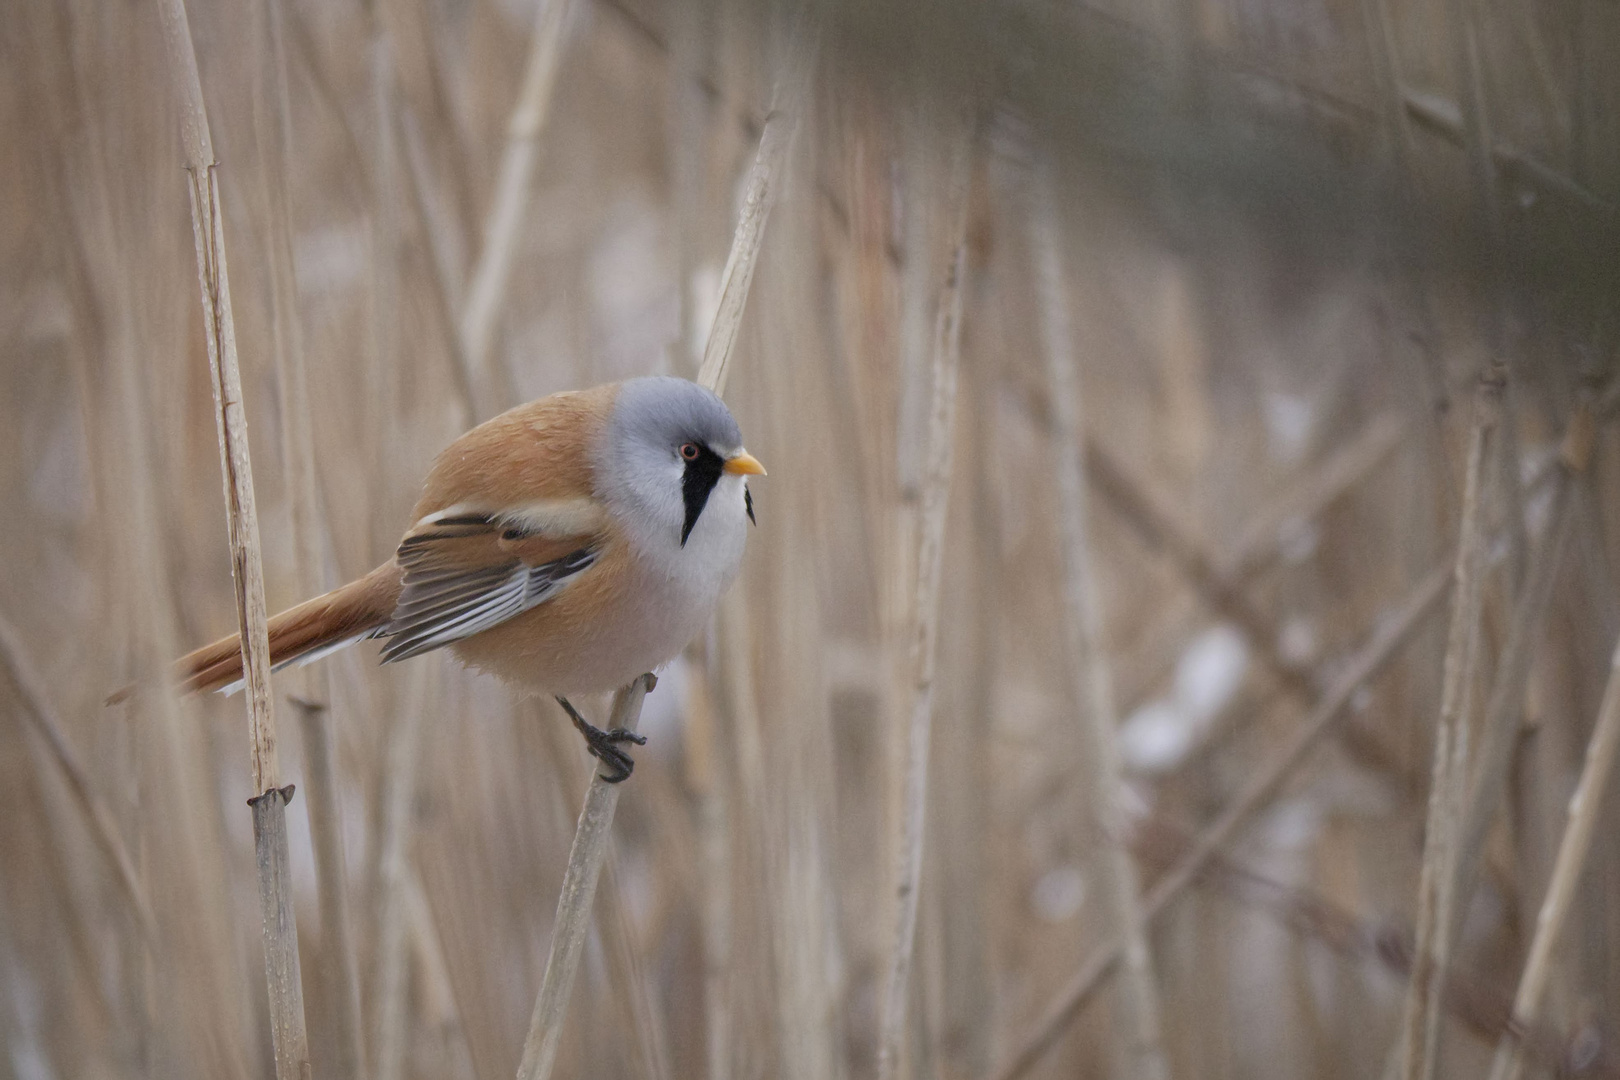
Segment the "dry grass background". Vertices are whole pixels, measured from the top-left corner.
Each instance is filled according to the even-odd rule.
[[[649,697],[561,1044],[557,1076],[680,1078],[936,1076],[1404,1077],[1506,1075],[1620,1074],[1620,799],[1603,798],[1620,718],[1610,661],[1620,627],[1620,438],[1614,432],[1620,187],[1620,14],[1607,0],[1122,4],[901,2],[823,6],[806,34],[798,6],[741,0],[223,1],[189,8],[216,148],[271,609],[366,570],[389,552],[433,454],[471,421],[540,393],[653,371],[697,373],[759,135],[796,56],[810,79],[733,353],[727,396],[770,476],[754,486],[761,523],[718,622]],[[14,5],[0,25],[0,485],[0,1077],[266,1076],[271,1059],[241,699],[175,700],[157,687],[109,710],[106,693],[231,626],[234,605],[175,94],[156,4],[44,0]],[[589,764],[562,714],[434,656],[383,671],[364,647],[276,684],[313,1075],[503,1078],[516,1072]],[[493,241],[511,245],[485,341],[473,325],[474,268]],[[555,85],[524,81],[535,27],[557,26]],[[533,156],[516,224],[494,194],[514,153]],[[310,829],[309,780],[327,763],[336,800]],[[531,106],[522,146],[507,138],[520,96]],[[316,865],[344,870],[322,896]]]

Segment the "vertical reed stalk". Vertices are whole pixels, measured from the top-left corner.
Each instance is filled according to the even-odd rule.
[[[272,321],[277,375],[281,391],[281,435],[293,528],[296,576],[302,596],[325,591],[323,518],[318,493],[302,326],[294,268],[291,157],[294,144],[282,0],[264,0],[259,18],[264,39],[257,130],[267,195]],[[329,669],[325,665],[287,673],[299,721],[305,758],[304,778],[323,939],[318,974],[325,984],[335,1042],[332,1072],[339,1077],[360,1077],[364,1063],[357,969],[349,917],[344,850],[329,707],[331,698]]]
[[[401,336],[398,325],[401,306],[402,229],[399,210],[400,164],[397,140],[394,48],[382,8],[383,0],[367,0],[367,69],[372,129],[369,162],[371,170],[371,201],[368,220],[370,295],[366,359],[368,443],[375,455],[371,464],[376,478],[391,476],[397,467],[395,428],[399,411],[399,387],[403,365],[399,363]],[[396,523],[383,527],[384,515],[374,512],[368,516],[373,525],[372,541],[380,548],[398,541]]]
[[[706,1080],[730,1080],[733,1028],[729,994],[733,919],[731,834],[732,812],[731,774],[735,765],[723,751],[722,717],[711,690],[712,676],[694,680],[689,691],[686,749],[689,785],[696,796],[701,889],[700,904]]]
[[[895,888],[898,909],[895,936],[885,972],[879,1036],[878,1073],[880,1080],[892,1080],[898,1073],[910,1015],[910,978],[915,942],[927,806],[927,781],[932,720],[939,596],[949,492],[953,470],[954,432],[966,250],[967,202],[972,128],[966,123],[953,133],[945,196],[954,252],[938,294],[931,352],[932,393],[918,534],[910,664],[911,677]]]
[[[1620,743],[1620,643],[1611,657],[1611,667],[1580,780],[1568,806],[1568,824],[1561,840],[1548,890],[1537,917],[1535,933],[1514,1000],[1512,1014],[1521,1029],[1532,1029],[1539,1019],[1540,1008],[1551,973],[1551,957],[1571,907],[1597,825],[1599,812]],[[1524,1070],[1524,1048],[1510,1033],[1498,1044],[1490,1080],[1518,1080]]]
[[[1454,940],[1459,931],[1460,915],[1470,900],[1489,829],[1506,790],[1532,663],[1536,655],[1567,537],[1574,520],[1576,478],[1587,468],[1592,427],[1589,398],[1582,396],[1553,470],[1543,536],[1528,556],[1528,569],[1510,618],[1507,634],[1495,671],[1481,727],[1481,735],[1452,871],[1451,889],[1455,898],[1450,925],[1443,930]]]
[[[270,660],[259,535],[227,268],[216,166],[195,55],[183,0],[163,0],[161,11],[170,65],[178,96],[205,331],[220,448],[250,728],[253,789],[252,807],[274,1056],[278,1080],[295,1080],[310,1074],[284,813],[292,789],[279,787],[275,722],[269,690]]]
[[[1497,362],[1480,379],[1476,392],[1467,454],[1462,513],[1454,570],[1453,606],[1442,678],[1440,712],[1436,730],[1424,856],[1420,873],[1414,965],[1401,1027],[1400,1076],[1405,1080],[1431,1080],[1437,1063],[1439,1028],[1443,1015],[1439,999],[1445,985],[1450,951],[1449,927],[1456,911],[1453,871],[1458,856],[1462,815],[1467,797],[1471,762],[1470,731],[1484,587],[1485,514],[1491,504],[1490,481],[1501,474],[1491,467],[1499,426],[1507,371]]]
[[[407,928],[410,874],[410,851],[413,838],[421,744],[429,714],[443,712],[444,694],[439,672],[420,666],[410,673],[413,691],[403,698],[403,708],[389,732],[381,791],[382,807],[377,829],[372,903],[375,920],[372,946],[370,1047],[372,1055],[371,1072],[375,1080],[397,1080],[405,1074],[405,1049],[409,1028],[407,1022]]]
[[[1054,456],[1058,490],[1065,610],[1070,649],[1071,692],[1079,713],[1081,776],[1100,850],[1093,859],[1100,894],[1105,932],[1123,941],[1122,982],[1116,1000],[1122,1023],[1117,1050],[1124,1075],[1156,1080],[1170,1076],[1161,1030],[1159,995],[1140,905],[1140,886],[1136,867],[1125,845],[1125,829],[1120,810],[1121,786],[1112,682],[1100,630],[1100,615],[1088,532],[1080,381],[1068,311],[1071,302],[1060,245],[1064,233],[1049,159],[1037,163],[1030,225],[1053,415]]]

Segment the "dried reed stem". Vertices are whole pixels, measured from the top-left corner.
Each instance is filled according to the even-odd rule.
[[[688,714],[685,743],[689,785],[696,797],[701,889],[700,903],[706,1072],[707,1080],[730,1080],[733,1028],[728,989],[732,950],[732,866],[730,824],[732,820],[731,762],[722,752],[722,719],[711,689],[714,673],[692,682],[688,694]]]
[[[304,781],[314,858],[322,943],[317,959],[321,977],[325,981],[328,1013],[336,1041],[330,1071],[336,1077],[363,1077],[365,1054],[359,984],[359,971],[347,881],[347,863],[337,786],[335,741],[329,708],[313,700],[293,699],[300,723],[304,760]],[[330,674],[312,675],[318,688],[329,689]]]
[[[896,1077],[909,1009],[909,980],[915,943],[927,802],[927,789],[939,599],[947,509],[953,468],[955,401],[959,365],[963,278],[966,260],[967,192],[971,128],[964,125],[952,152],[946,197],[953,224],[953,255],[938,294],[931,352],[932,394],[918,533],[910,663],[913,675],[907,732],[896,883],[898,913],[896,933],[885,974],[879,1040],[878,1073],[880,1080]]]
[[[66,781],[75,801],[84,815],[94,839],[111,864],[120,888],[133,909],[143,934],[151,941],[155,931],[154,918],[134,864],[120,834],[115,816],[96,790],[48,699],[42,680],[25,653],[20,636],[5,615],[0,615],[0,659],[8,673],[25,715],[44,740]]]
[[[746,183],[742,209],[722,276],[719,304],[705,344],[697,381],[724,397],[731,356],[751,285],[764,232],[779,186],[780,174],[800,116],[808,103],[810,84],[819,45],[819,28],[809,10],[801,14],[788,46],[786,70],[774,88],[772,102]]]
[[[274,108],[274,116],[257,116],[260,155],[266,167],[272,320],[277,375],[281,391],[281,432],[293,531],[296,574],[302,595],[316,595],[326,589],[323,552],[325,528],[318,495],[302,326],[294,269],[291,158],[294,144],[285,42],[285,17],[282,0],[264,0],[261,21],[264,40],[260,103]],[[332,1073],[340,1077],[360,1077],[364,1063],[357,970],[346,890],[347,872],[334,764],[335,752],[329,719],[330,673],[326,665],[289,672],[305,757],[304,779],[324,945],[319,954],[319,976],[324,982],[335,1042]]]
[[[1372,679],[1397,653],[1446,594],[1450,579],[1449,566],[1432,570],[1395,611],[1381,621],[1368,641],[1342,665],[1339,676],[1279,754],[1252,779],[1243,791],[1199,836],[1192,849],[1147,893],[1142,906],[1142,918],[1150,923],[1183,893],[1227,843],[1271,801],[1319,741],[1330,731],[1358,690]],[[1026,1074],[1052,1046],[1123,956],[1124,942],[1118,936],[1093,952],[993,1077],[997,1080],[1013,1080]]]
[[[163,0],[160,9],[179,106],[204,322],[227,507],[227,517],[250,728],[254,799],[252,805],[274,1057],[278,1080],[308,1076],[309,1066],[284,810],[292,789],[279,787],[275,723],[269,690],[270,660],[260,544],[224,244],[222,210],[208,120],[183,0]]]
[[[413,839],[421,742],[429,713],[441,710],[444,699],[438,673],[420,666],[411,673],[412,686],[402,712],[387,734],[386,761],[381,790],[381,811],[376,831],[376,858],[372,896],[375,923],[369,989],[371,997],[371,1072],[376,1080],[396,1080],[404,1074],[406,1040],[409,1033],[407,1021],[407,935],[410,871],[409,853]]]
[[[1070,644],[1071,693],[1081,715],[1075,729],[1080,738],[1081,777],[1101,851],[1094,860],[1106,932],[1123,942],[1123,970],[1118,1003],[1120,1057],[1124,1075],[1156,1079],[1170,1076],[1161,1030],[1159,995],[1140,907],[1140,886],[1137,869],[1124,845],[1116,716],[1111,676],[1103,647],[1087,520],[1081,390],[1069,316],[1070,299],[1059,242],[1063,232],[1050,160],[1036,165],[1033,210],[1029,218],[1050,387],[1063,561],[1065,612]]]
[[[1525,691],[1564,548],[1573,520],[1575,478],[1586,468],[1591,446],[1592,419],[1589,396],[1583,398],[1567,431],[1552,477],[1546,523],[1541,541],[1529,555],[1527,573],[1511,614],[1507,635],[1497,663],[1483,719],[1467,805],[1462,814],[1457,854],[1452,867],[1453,916],[1445,931],[1453,941],[1460,928],[1458,916],[1468,903],[1489,829],[1507,784],[1522,713]]]
[[[540,136],[548,117],[560,65],[561,43],[573,0],[546,0],[539,14],[532,37],[522,85],[508,125],[506,143],[476,265],[471,272],[459,328],[461,355],[470,372],[469,382],[477,396],[473,407],[484,417],[504,406],[504,377],[489,359],[495,326],[522,232]]]
[[[546,1080],[551,1076],[582,948],[589,930],[592,901],[611,837],[611,826],[621,786],[604,780],[599,772],[593,771],[563,879],[545,971],[535,1004],[518,1072],[518,1080]],[[651,686],[649,678],[643,675],[615,694],[608,728],[622,728],[633,732],[638,724],[642,702]]]
[[[1506,367],[1495,363],[1478,381],[1468,444],[1460,534],[1455,555],[1453,604],[1442,678],[1440,709],[1435,738],[1424,856],[1420,874],[1414,964],[1400,1035],[1400,1076],[1407,1080],[1429,1080],[1435,1070],[1441,1012],[1439,996],[1444,986],[1450,951],[1449,927],[1457,905],[1452,874],[1457,857],[1462,810],[1467,794],[1470,762],[1469,725],[1472,713],[1484,586],[1483,558],[1487,532],[1484,517],[1492,500],[1486,485],[1501,474],[1488,466],[1499,434]]]
[[[1568,806],[1568,822],[1559,847],[1548,889],[1537,917],[1536,930],[1514,1000],[1513,1015],[1515,1022],[1529,1028],[1536,1023],[1551,970],[1551,956],[1573,901],[1597,825],[1598,815],[1620,742],[1620,643],[1611,658],[1611,667],[1580,780]],[[1524,1065],[1523,1048],[1513,1039],[1506,1036],[1498,1045],[1490,1080],[1518,1080]]]

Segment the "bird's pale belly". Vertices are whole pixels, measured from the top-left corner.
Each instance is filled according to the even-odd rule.
[[[688,596],[673,583],[642,568],[617,546],[554,598],[485,631],[455,643],[453,649],[465,664],[531,690],[566,696],[609,692],[669,661],[704,627],[718,598]]]

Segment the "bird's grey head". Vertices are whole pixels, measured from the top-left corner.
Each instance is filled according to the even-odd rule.
[[[744,453],[739,427],[725,404],[714,393],[689,380],[655,375],[622,383],[595,454],[598,492],[613,509],[648,532],[647,539],[684,547],[708,509],[711,517],[730,510],[730,502],[736,502],[736,524],[740,526],[744,511],[751,519],[753,510],[743,482],[745,474],[762,472],[755,460]],[[711,507],[711,496],[722,487],[721,506]]]

